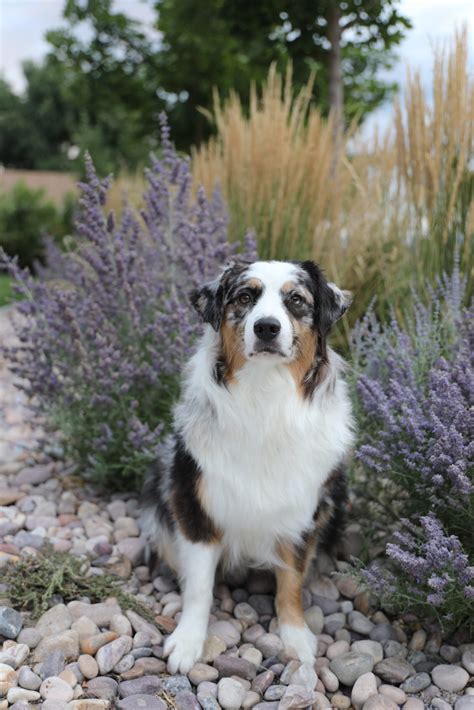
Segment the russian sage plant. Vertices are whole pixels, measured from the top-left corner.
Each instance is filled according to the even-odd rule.
[[[426,306],[413,294],[413,313],[402,330],[395,318],[385,327],[378,323],[371,312],[357,325],[353,335],[354,389],[360,432],[356,455],[355,484],[383,515],[382,531],[386,534],[395,531],[392,540],[386,544],[387,565],[374,565],[363,572],[368,585],[388,603],[404,610],[411,608],[422,613],[433,612],[445,625],[453,627],[472,622],[474,609],[474,570],[472,558],[474,551],[474,422],[473,413],[474,391],[473,357],[474,333],[474,309],[463,309],[463,281],[456,266],[451,278],[444,278]]]
[[[193,196],[189,160],[177,154],[170,141],[167,123],[163,120],[160,158],[152,158],[140,216],[125,204],[119,221],[104,209],[110,180],[99,180],[89,159],[86,165],[87,181],[80,186],[82,194],[75,226],[75,246],[67,252],[59,249],[52,240],[47,244],[47,267],[38,281],[11,261],[3,259],[24,298],[18,308],[23,317],[16,322],[21,345],[7,353],[28,392],[50,416],[54,425],[61,431],[68,451],[94,480],[113,488],[129,488],[138,485],[146,467],[156,457],[179,386],[179,373],[201,327],[189,304],[188,291],[216,274],[223,262],[236,251],[238,245],[227,242],[227,214],[218,193],[209,201],[201,190]],[[254,257],[254,239],[248,234],[244,241],[249,257]]]

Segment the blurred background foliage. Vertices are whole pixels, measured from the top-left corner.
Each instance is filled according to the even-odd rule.
[[[157,36],[145,33],[138,22],[113,8],[113,0],[66,0],[64,8],[64,27],[48,31],[46,38],[50,49],[42,62],[24,64],[26,88],[22,96],[17,96],[4,80],[0,85],[0,129],[4,139],[0,148],[0,161],[3,165],[34,169],[80,169],[86,147],[93,155],[98,171],[103,174],[121,169],[132,169],[146,161],[150,150],[157,147],[160,111],[166,109],[177,146],[186,150],[207,138],[213,128],[198,109],[211,109],[214,87],[225,97],[232,89],[238,92],[245,107],[249,104],[251,80],[262,83],[272,61],[283,71],[289,61],[293,61],[295,90],[306,84],[312,71],[316,73],[311,95],[325,116],[338,100],[343,102],[346,123],[357,117],[361,120],[395,91],[396,86],[383,80],[380,70],[391,65],[393,52],[410,26],[409,20],[398,12],[396,0],[358,0],[311,2],[304,0],[289,5],[280,0],[259,3],[231,0],[161,0],[155,4]]]

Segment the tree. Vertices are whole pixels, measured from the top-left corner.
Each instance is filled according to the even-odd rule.
[[[252,0],[203,0],[197,3],[193,0],[160,0],[155,4],[158,14],[157,27],[163,35],[163,42],[158,57],[160,77],[174,138],[181,147],[188,147],[190,142],[198,143],[209,135],[210,124],[199,109],[211,107],[214,87],[224,94],[234,88],[244,100],[248,97],[251,80],[259,82],[265,78],[271,61],[284,60],[286,51],[283,44],[277,44],[268,36],[278,14],[279,0],[268,0],[256,3]]]
[[[398,0],[299,0],[293,4],[277,0],[199,0],[154,0],[162,42],[153,39],[130,17],[113,9],[113,0],[65,0],[63,16],[67,26],[46,33],[51,50],[41,64],[25,64],[27,86],[24,96],[16,98],[5,83],[0,85],[1,129],[0,162],[18,167],[64,169],[83,165],[83,150],[90,149],[100,174],[126,167],[136,168],[158,144],[160,110],[167,109],[175,141],[181,149],[207,138],[212,128],[199,108],[211,109],[214,87],[224,96],[233,87],[246,105],[252,80],[258,84],[266,77],[270,63],[275,61],[281,71],[291,59],[296,90],[306,83],[311,72],[315,69],[314,98],[325,114],[333,110],[337,132],[355,116],[362,118],[379,105],[396,88],[380,76],[380,70],[390,65],[394,49],[411,23],[397,11]]]
[[[67,80],[63,67],[50,56],[41,65],[25,61],[23,68],[27,85],[24,95],[19,97],[14,94],[6,82],[0,82],[0,126],[2,139],[0,143],[0,161],[4,166],[33,169],[67,169],[68,161],[65,151],[65,144],[69,136],[71,107],[67,97]]]
[[[335,115],[336,125],[342,130],[344,119],[349,120],[357,116],[361,118],[381,104],[396,87],[395,83],[389,83],[379,75],[379,70],[389,68],[394,58],[393,49],[401,43],[407,29],[411,27],[410,21],[397,10],[398,0],[318,0],[299,0],[298,3],[289,3],[283,15],[284,29],[279,38],[285,45],[287,52],[297,66],[315,63],[323,69],[323,79],[327,87],[326,93],[318,80],[320,98]]]
[[[0,164],[9,167],[13,166],[20,167],[25,167],[28,161],[28,145],[27,141],[29,132],[28,125],[25,124],[21,99],[13,92],[7,82],[0,78]]]
[[[125,165],[132,167],[145,160],[150,150],[157,146],[159,125],[158,116],[164,104],[157,95],[159,83],[156,61],[157,46],[140,28],[139,23],[122,13],[113,11],[113,0],[67,0],[62,14],[67,23],[67,28],[48,32],[47,39],[52,47],[52,52],[72,78],[72,91],[70,99],[74,107],[76,118],[71,137],[80,148],[87,147],[91,143],[99,149],[96,165],[101,173]]]
[[[82,169],[84,150],[91,150],[99,173],[104,174],[126,165],[132,168],[145,161],[150,150],[157,145],[159,124],[158,116],[163,104],[157,96],[157,72],[151,70],[156,51],[133,20],[123,14],[112,11],[112,0],[67,0],[64,11],[67,28],[47,32],[51,50],[40,64],[24,63],[26,86],[23,96],[17,98],[4,82],[0,87],[1,127],[12,132],[13,140],[3,140],[0,146],[0,161],[7,165],[35,169]]]
[[[326,114],[331,110],[335,113],[337,127],[356,116],[361,119],[386,99],[396,86],[380,77],[379,71],[388,67],[393,59],[393,50],[401,41],[411,22],[397,11],[398,0],[300,0],[292,4],[279,0],[257,3],[253,0],[203,0],[197,5],[191,0],[160,0],[155,4],[159,14],[157,27],[163,32],[163,46],[159,56],[163,87],[172,94],[171,116],[185,116],[188,122],[199,106],[208,108],[212,99],[211,87],[216,86],[223,94],[234,86],[244,98],[251,79],[259,80],[265,76],[271,61],[277,61],[281,68],[290,58],[293,64],[296,85],[306,84],[311,69],[317,70],[313,96]],[[203,132],[201,127],[194,137],[199,139]]]

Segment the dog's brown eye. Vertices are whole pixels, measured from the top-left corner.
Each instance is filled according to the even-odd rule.
[[[291,298],[291,303],[294,305],[298,306],[302,304],[303,303],[303,299],[300,295],[296,294],[293,294]]]
[[[243,293],[242,293],[238,296],[238,300],[240,304],[244,305],[248,304],[251,300],[250,294],[246,292]]]

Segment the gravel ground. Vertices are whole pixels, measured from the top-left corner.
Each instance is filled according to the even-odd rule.
[[[390,620],[381,611],[371,607],[368,595],[359,589],[353,579],[339,575],[347,563],[341,562],[310,582],[303,595],[307,623],[319,639],[319,651],[314,668],[286,656],[276,632],[272,576],[253,573],[245,582],[217,585],[203,661],[195,665],[187,676],[169,676],[162,654],[164,637],[174,629],[181,610],[181,599],[175,580],[163,567],[152,577],[145,563],[146,544],[139,531],[136,497],[115,496],[105,499],[73,477],[71,466],[52,457],[56,450],[41,428],[30,423],[24,397],[13,385],[5,363],[0,361],[0,569],[26,555],[36,555],[48,540],[55,549],[89,559],[91,576],[111,571],[123,579],[123,586],[152,611],[156,626],[134,612],[123,610],[114,598],[93,604],[87,597],[66,603],[60,598],[35,622],[17,612],[0,575],[0,709],[88,710],[114,708],[125,710],[200,710],[251,708],[266,710],[294,708],[351,708],[367,710],[408,710],[437,709],[474,710],[474,643],[454,645],[435,632],[428,634],[419,625]],[[4,312],[0,312],[0,331],[3,343],[13,337]]]

